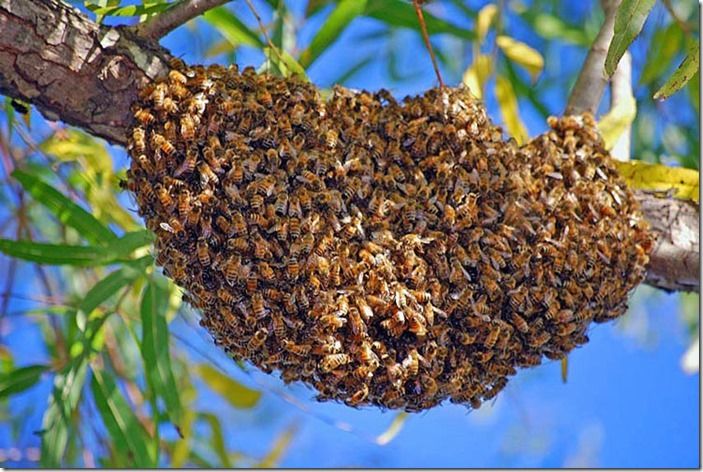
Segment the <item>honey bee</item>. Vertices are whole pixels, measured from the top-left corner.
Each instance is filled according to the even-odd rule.
[[[247,349],[250,351],[256,351],[260,349],[264,344],[268,336],[268,330],[262,327],[258,329],[247,343]]]
[[[233,305],[238,301],[235,297],[230,291],[223,287],[222,286],[219,290],[218,288],[217,294],[218,298],[227,305]]]
[[[286,264],[286,273],[289,280],[294,281],[298,278],[300,271],[300,265],[297,258],[294,256],[290,256]]]
[[[402,363],[402,367],[406,373],[407,377],[417,377],[419,370],[419,354],[416,349],[412,349],[408,354],[408,356],[404,359]]]
[[[261,318],[265,316],[265,305],[264,301],[263,296],[260,292],[254,292],[251,298],[252,311],[257,318]]]
[[[307,356],[312,348],[312,346],[308,344],[296,344],[295,342],[285,339],[282,342],[284,349],[288,351],[297,356],[303,357]]]
[[[168,78],[170,83],[175,84],[179,84],[184,85],[187,83],[187,79],[185,75],[184,75],[180,72],[177,70],[173,69],[169,71]]]
[[[517,330],[523,333],[527,333],[529,330],[529,326],[525,320],[525,319],[516,313],[512,313],[512,318],[513,324]]]
[[[157,184],[154,188],[157,197],[161,205],[168,210],[172,208],[174,203],[172,198],[168,191],[161,184]]]
[[[255,292],[257,290],[258,286],[258,277],[254,271],[250,271],[247,275],[246,280],[246,288],[247,292],[251,294]]]
[[[495,345],[500,335],[501,331],[500,326],[496,325],[491,328],[491,329],[485,339],[483,344],[486,349],[492,349]]]
[[[134,115],[137,120],[141,124],[145,126],[150,124],[154,122],[155,118],[150,112],[150,111],[146,109],[141,108],[136,111]]]
[[[227,261],[223,268],[223,274],[226,281],[230,286],[233,286],[239,277],[240,271],[242,270],[242,266],[240,262],[236,257],[232,256]]]
[[[196,248],[197,256],[198,260],[202,266],[206,267],[210,265],[210,254],[208,245],[206,239],[201,237],[197,240]]]
[[[286,327],[282,317],[277,313],[272,313],[272,320],[273,332],[276,337],[280,340],[285,339],[286,331]]]
[[[362,388],[356,391],[355,393],[345,400],[345,402],[348,406],[352,406],[352,407],[360,405],[367,397],[369,393],[368,384],[363,384]]]
[[[137,153],[141,153],[144,152],[146,145],[146,135],[144,129],[140,127],[135,127],[132,132],[132,140],[134,148]]]
[[[319,367],[322,372],[329,372],[336,369],[341,366],[347,364],[351,362],[351,358],[348,354],[340,353],[338,354],[333,354],[325,356],[320,362]]]
[[[528,338],[528,343],[531,347],[538,348],[542,346],[548,342],[551,338],[550,334],[546,332],[542,332],[542,333],[529,339]]]
[[[197,166],[198,170],[200,174],[200,181],[202,186],[206,187],[210,184],[216,185],[219,183],[219,179],[208,164],[205,162],[200,162]]]
[[[185,115],[181,117],[181,135],[184,140],[189,141],[193,139],[195,135],[195,124],[192,117],[189,115]]]

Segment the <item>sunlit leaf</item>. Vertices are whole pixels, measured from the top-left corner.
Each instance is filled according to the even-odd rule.
[[[540,74],[544,66],[544,60],[542,56],[539,52],[527,45],[508,36],[502,35],[496,38],[496,43],[501,49],[507,58],[526,69],[534,82]]]
[[[148,381],[155,394],[163,399],[167,409],[167,413],[173,423],[178,426],[181,416],[181,403],[172,368],[169,347],[169,337],[168,326],[165,315],[168,308],[169,294],[166,285],[150,279],[144,290],[142,297],[140,309],[143,333],[140,347]]]
[[[616,13],[614,28],[614,35],[609,47],[605,63],[605,71],[610,77],[614,73],[621,58],[642,29],[647,18],[651,10],[655,3],[655,0],[623,0]]]
[[[151,257],[143,257],[135,264],[126,264],[114,271],[98,282],[88,291],[79,306],[79,311],[87,316],[102,303],[118,292],[121,289],[132,283],[139,277],[143,275],[146,268],[152,261]]]
[[[526,142],[528,137],[527,130],[519,115],[517,98],[514,90],[509,80],[501,75],[497,75],[496,80],[495,91],[501,114],[503,121],[508,132],[520,145]]]
[[[611,151],[620,137],[630,126],[636,117],[637,111],[637,107],[635,97],[630,93],[628,96],[624,97],[601,118],[598,123],[598,128],[605,143],[605,148]]]
[[[536,9],[529,9],[520,15],[524,19],[531,25],[536,33],[545,39],[554,40],[561,40],[567,43],[585,47],[590,46],[593,39],[582,26],[578,26],[567,23],[565,20],[547,12],[539,11]]]
[[[469,88],[473,95],[479,99],[483,98],[486,84],[492,72],[493,65],[491,56],[486,54],[480,54],[475,57],[472,64],[464,73],[462,79],[463,84]]]
[[[195,368],[200,376],[210,389],[218,393],[236,408],[248,409],[254,407],[258,402],[261,396],[261,392],[249,388],[239,383],[208,364],[198,364]]]
[[[219,467],[229,468],[233,466],[232,464],[225,444],[222,426],[218,417],[211,413],[202,413],[198,416],[210,426],[210,432],[209,443],[220,461]]]
[[[385,445],[394,439],[401,430],[406,421],[407,421],[408,415],[406,412],[399,412],[395,417],[385,432],[379,435],[376,439],[376,444],[381,445]]]
[[[49,369],[49,365],[32,365],[23,367],[17,369],[0,375],[0,400],[7,397],[26,390],[38,383],[43,373]]]
[[[540,88],[526,82],[520,75],[516,73],[515,69],[510,61],[506,61],[505,66],[507,77],[511,82],[518,96],[523,96],[527,98],[534,107],[540,114],[545,121],[551,114],[549,110],[544,102],[544,98],[540,92]],[[540,85],[545,86],[544,81]]]
[[[40,464],[44,467],[56,468],[61,466],[69,436],[72,418],[77,407],[85,381],[87,366],[84,356],[75,360],[54,378],[54,387],[49,401],[49,405],[44,414],[41,433],[41,455]]]
[[[26,241],[17,241],[5,239],[0,239],[0,252],[11,257],[44,264],[55,265],[91,266],[108,263],[104,249],[91,246],[76,246],[70,245],[41,243]]]
[[[312,39],[310,44],[302,53],[299,61],[302,66],[306,68],[316,60],[328,47],[332,45],[341,34],[354,19],[363,13],[366,6],[366,0],[341,0],[336,6]]]
[[[699,113],[700,99],[700,83],[699,72],[697,72],[691,80],[689,80],[687,89],[689,94],[690,100],[694,107],[697,113]]]
[[[154,241],[154,235],[151,231],[144,229],[131,232],[125,234],[117,240],[109,244],[106,248],[106,252],[110,253],[117,259],[129,257],[135,250],[151,245]]]
[[[65,162],[79,161],[83,160],[89,168],[97,172],[108,174],[112,173],[112,160],[103,142],[81,131],[74,129],[67,129],[60,133],[56,133],[39,145],[42,151],[55,157],[59,160]]]
[[[156,458],[151,456],[147,444],[150,439],[148,434],[139,421],[132,409],[123,397],[113,379],[106,371],[94,368],[91,388],[95,402],[104,424],[114,442],[114,448],[118,453],[127,455],[130,460],[128,465],[135,467],[153,467],[156,463]]]
[[[478,44],[482,43],[486,36],[498,13],[498,7],[494,4],[486,4],[479,12],[476,20],[475,31]]]
[[[677,69],[662,87],[654,94],[653,99],[658,100],[662,100],[667,98],[682,88],[699,70],[699,57],[700,53],[698,41],[692,40],[688,48],[687,54],[683,61]]]
[[[673,167],[660,164],[652,164],[640,161],[617,162],[613,162],[620,173],[630,187],[638,189],[672,193],[677,198],[699,202],[699,173],[695,170],[678,167]]]
[[[283,455],[289,446],[297,430],[297,426],[293,425],[285,430],[276,440],[270,451],[266,455],[256,466],[259,468],[272,468],[277,466]]]
[[[415,30],[420,31],[417,15],[412,4],[399,0],[368,0],[365,14],[381,21],[391,26],[410,28]],[[453,24],[439,18],[427,12],[423,14],[429,35],[436,34],[447,33],[468,40],[473,40],[477,37],[474,32],[468,29],[459,27]]]
[[[260,37],[230,11],[224,6],[209,10],[203,14],[203,18],[220,32],[224,38],[234,45],[246,45],[261,49],[266,46]]]
[[[84,238],[89,242],[97,245],[106,244],[117,239],[117,236],[90,213],[72,201],[62,193],[32,174],[16,168],[12,175],[32,197],[47,208],[62,223],[75,229]]]
[[[156,3],[148,5],[102,6],[89,2],[85,2],[86,8],[97,15],[104,16],[112,16],[129,17],[145,15],[151,15],[156,13],[160,13],[172,7],[177,2],[171,3]]]

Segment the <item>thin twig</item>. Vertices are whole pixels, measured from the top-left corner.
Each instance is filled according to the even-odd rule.
[[[152,40],[158,40],[166,35],[173,30],[185,23],[209,10],[222,5],[231,0],[184,0],[171,8],[163,12],[152,17],[148,20],[134,27],[134,30],[137,35]]]
[[[272,51],[277,55],[280,62],[285,64],[285,60],[283,59],[281,51],[274,45],[268,34],[267,29],[264,24],[262,20],[254,6],[250,0],[245,0],[250,10],[254,16],[262,33],[267,44]]]
[[[632,86],[632,65],[630,53],[626,51],[620,61],[611,81],[611,95],[610,106],[612,110],[618,107],[623,103],[627,101],[634,102]],[[616,159],[622,161],[629,161],[631,149],[631,122],[626,127],[614,145],[611,151],[611,155]]]
[[[601,3],[605,14],[605,18],[600,30],[591,47],[569,98],[565,113],[566,115],[577,114],[585,112],[595,113],[601,101],[608,79],[605,74],[604,67],[608,50],[614,34],[615,15],[622,0],[602,0]]]
[[[432,64],[439,83],[440,88],[444,88],[444,85],[438,66],[434,52],[432,46],[430,42],[428,33],[425,22],[423,13],[422,8],[420,4],[420,0],[413,0],[414,5],[421,29],[423,40],[428,51],[430,55]]]

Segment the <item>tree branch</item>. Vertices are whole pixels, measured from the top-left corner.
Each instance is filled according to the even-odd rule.
[[[591,47],[569,98],[565,113],[567,115],[589,112],[595,115],[596,111],[601,100],[608,81],[604,69],[607,53],[614,34],[615,15],[622,0],[602,0],[601,3],[605,14],[605,18],[600,30]]]
[[[56,0],[0,0],[0,94],[32,103],[50,120],[60,119],[116,144],[126,145],[126,131],[132,119],[129,108],[137,95],[138,87],[167,72],[170,53],[153,42],[138,36],[129,28],[99,26],[76,10]],[[669,290],[693,290],[698,288],[698,227],[699,209],[691,203],[640,192],[636,195],[659,240],[652,255],[646,283]],[[596,72],[603,78],[603,63],[607,44]]]
[[[84,129],[113,143],[126,145],[126,128],[132,119],[129,107],[136,97],[138,87],[167,71],[168,52],[156,44],[137,38],[128,28],[99,26],[77,10],[57,0],[0,0],[0,93],[34,104],[44,116],[51,120],[61,120]]]
[[[146,39],[157,41],[179,26],[213,8],[227,3],[231,0],[184,0],[171,8],[159,14],[152,17],[148,20],[135,26],[134,31],[137,35]]]
[[[612,110],[628,101],[634,102],[634,98],[632,88],[632,76],[631,55],[627,50],[620,61],[611,81],[611,99],[610,108]],[[622,161],[629,161],[631,150],[631,122],[626,127],[614,145],[611,151],[611,155],[616,159]]]

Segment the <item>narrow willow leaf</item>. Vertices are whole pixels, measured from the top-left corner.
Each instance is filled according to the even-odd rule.
[[[637,189],[664,192],[671,192],[677,198],[699,202],[699,173],[695,170],[678,167],[673,167],[660,164],[652,164],[641,161],[631,161],[625,162],[613,161],[614,165],[630,187]]]
[[[614,28],[614,35],[609,47],[605,63],[605,70],[608,76],[612,76],[615,71],[620,60],[635,38],[639,35],[650,12],[654,5],[656,0],[623,0],[616,13]]]
[[[140,346],[147,379],[154,393],[163,399],[167,409],[168,416],[175,425],[179,424],[182,415],[179,393],[173,373],[169,349],[169,333],[166,318],[166,312],[168,308],[169,294],[167,286],[154,280],[150,280],[144,289],[140,309],[143,333]]]
[[[474,59],[472,64],[464,73],[462,79],[463,84],[469,88],[473,95],[479,99],[483,99],[486,84],[492,72],[493,66],[491,56],[486,54],[479,54]]]
[[[75,129],[69,129],[64,133],[58,134],[54,134],[39,146],[42,151],[55,157],[62,162],[84,161],[87,171],[92,171],[106,175],[112,175],[112,160],[103,142],[88,134]]]
[[[32,174],[18,169],[11,174],[33,198],[43,205],[62,223],[73,228],[90,243],[97,245],[107,244],[118,238],[113,232],[90,213],[72,201],[62,193]]]
[[[206,422],[209,425],[210,431],[209,443],[215,453],[220,461],[219,467],[228,468],[234,467],[231,461],[225,444],[223,430],[219,419],[216,415],[209,413],[200,413],[199,418]]]
[[[605,142],[606,149],[611,150],[625,130],[631,125],[635,118],[637,113],[637,107],[635,97],[631,94],[622,99],[619,103],[600,119],[598,123],[598,128]]]
[[[495,91],[501,114],[506,128],[509,134],[521,145],[527,141],[528,135],[527,130],[519,115],[518,103],[516,95],[512,85],[509,80],[501,75],[497,75],[496,80]]]
[[[379,20],[391,26],[408,28],[413,29],[419,32],[420,28],[415,10],[412,4],[399,0],[368,0],[365,15]],[[436,34],[447,33],[462,39],[471,40],[476,39],[476,34],[471,30],[454,25],[433,15],[428,12],[423,13],[429,35]]]
[[[87,9],[100,16],[112,16],[129,17],[145,15],[151,15],[162,12],[172,7],[177,2],[171,3],[156,3],[148,5],[136,5],[114,6],[102,6],[87,2],[85,4]]]
[[[683,61],[677,69],[662,87],[654,94],[653,99],[658,100],[664,100],[685,86],[696,73],[699,69],[699,57],[700,53],[698,41],[692,40],[688,48],[687,54]]]
[[[498,7],[494,4],[486,4],[479,12],[476,21],[475,30],[478,44],[481,44],[485,38],[498,13]]]
[[[69,436],[73,416],[77,408],[85,381],[87,369],[87,364],[83,356],[74,360],[60,373],[55,376],[53,390],[49,400],[49,405],[44,414],[41,433],[41,454],[40,463],[42,467],[57,468],[61,466]]]
[[[502,35],[496,38],[496,43],[501,49],[507,58],[526,69],[530,75],[534,83],[541,73],[544,66],[544,60],[542,56],[539,52],[527,45],[508,36]]]
[[[44,264],[51,265],[92,266],[108,263],[110,262],[104,249],[91,246],[78,246],[55,244],[40,243],[28,241],[17,241],[4,239],[0,239],[0,252],[11,257]]]
[[[567,383],[568,377],[568,355],[567,355],[562,358],[560,363],[561,371],[561,379],[563,383]]]
[[[247,409],[252,408],[257,404],[261,396],[261,392],[249,388],[239,383],[208,364],[198,364],[195,369],[208,387],[222,396],[235,408]]]
[[[407,419],[409,415],[405,412],[399,412],[395,417],[389,426],[387,430],[378,436],[375,441],[377,445],[385,445],[394,439],[401,430]]]
[[[323,52],[332,45],[352,21],[363,13],[366,7],[367,0],[341,0],[336,6],[312,39],[310,44],[301,55],[299,62],[305,68],[309,67]]]
[[[264,47],[264,43],[259,36],[240,20],[229,10],[224,5],[223,6],[210,10],[203,14],[203,18],[220,32],[222,36],[235,46],[244,45],[250,46],[261,49]]]
[[[144,229],[131,232],[125,234],[117,240],[109,244],[106,249],[106,252],[113,255],[114,259],[121,259],[129,257],[135,250],[151,245],[154,241],[154,234],[148,230]]]
[[[297,425],[292,425],[285,430],[276,440],[270,451],[266,455],[256,466],[259,468],[272,468],[277,467],[283,455],[289,446],[293,438],[297,431]]]
[[[79,311],[87,316],[102,303],[107,300],[121,289],[129,285],[145,273],[146,267],[151,264],[152,260],[149,256],[139,260],[137,264],[126,264],[117,270],[113,271],[103,279],[96,283],[86,294],[79,306]]]
[[[559,40],[582,47],[587,47],[592,44],[593,39],[583,27],[567,23],[563,19],[549,13],[538,11],[538,9],[527,9],[520,15],[527,23],[531,25],[535,32],[542,37],[549,40]]]
[[[284,76],[294,75],[307,81],[309,81],[305,68],[288,53],[282,50],[272,51],[268,46],[262,49],[266,55],[271,61],[275,63]]]
[[[49,369],[49,365],[30,365],[0,375],[0,400],[9,396],[26,390],[38,383],[43,373]]]
[[[92,369],[93,375],[91,385],[91,389],[95,402],[104,424],[114,442],[115,451],[127,455],[130,460],[129,465],[135,467],[154,467],[156,463],[156,458],[150,455],[147,445],[150,438],[133,411],[120,392],[111,375],[101,370]]]

